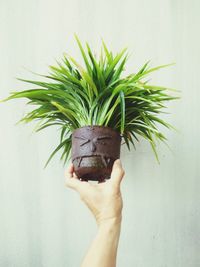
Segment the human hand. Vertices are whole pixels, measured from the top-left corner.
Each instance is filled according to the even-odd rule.
[[[124,175],[124,171],[121,164],[121,162],[118,158],[114,163],[110,179],[102,183],[97,184],[89,183],[91,182],[80,181],[75,174],[73,164],[70,164],[66,173],[66,186],[73,189],[78,192],[82,200],[86,204],[93,214],[96,220],[98,225],[100,225],[109,220],[114,220],[120,223],[121,219],[121,215],[123,204],[121,195],[120,186],[122,179]]]

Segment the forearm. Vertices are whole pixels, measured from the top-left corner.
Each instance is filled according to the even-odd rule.
[[[117,251],[120,233],[121,223],[121,218],[119,219],[110,219],[100,224],[98,230],[96,237],[92,243],[90,248],[84,259],[82,264],[81,267],[115,267],[116,265],[116,261]]]

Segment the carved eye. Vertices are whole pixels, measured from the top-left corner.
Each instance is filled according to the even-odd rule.
[[[97,143],[101,144],[102,145],[106,145],[105,139],[106,140],[107,138],[107,140],[112,138],[109,136],[102,136],[95,138],[97,139]]]
[[[84,137],[75,136],[76,139],[82,140],[81,144],[79,145],[82,146],[90,142],[91,142],[91,140]]]
[[[99,144],[102,145],[106,145],[106,144],[105,140],[107,139],[111,139],[111,136],[103,136],[95,137],[91,140],[92,139],[87,139],[86,137],[80,136],[75,136],[75,138],[81,140],[81,144],[80,145],[81,147],[91,142],[92,142],[93,146],[95,143],[95,145]]]
[[[97,141],[96,144],[106,145],[105,144],[105,142],[103,141]]]

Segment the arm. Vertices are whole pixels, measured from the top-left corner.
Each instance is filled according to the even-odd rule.
[[[91,184],[87,182],[83,182],[79,180],[74,174],[73,169],[73,165],[70,166],[67,174],[66,185],[71,188],[75,190],[79,193],[81,198],[86,204],[93,214],[96,220],[98,226],[98,230],[97,234],[90,247],[82,263],[81,267],[116,267],[116,261],[117,251],[120,233],[121,221],[121,214],[123,205],[122,200],[120,189],[120,184],[124,174],[121,164],[120,160],[115,161],[110,179],[103,183],[97,184]]]
[[[81,266],[82,267],[115,267],[116,263],[117,251],[120,233],[120,227],[121,223],[111,219],[104,224],[99,226],[97,234],[91,245],[91,246],[85,257]]]

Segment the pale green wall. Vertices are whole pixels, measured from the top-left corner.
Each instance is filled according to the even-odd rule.
[[[200,133],[199,118],[200,81],[199,68],[200,57],[199,18],[200,1],[190,0],[156,0],[148,1],[90,0],[58,1],[42,0],[4,0],[0,0],[0,98],[7,96],[9,91],[27,88],[14,79],[15,76],[34,78],[25,68],[41,73],[45,73],[48,65],[61,55],[63,51],[68,51],[77,57],[78,50],[73,39],[73,33],[76,32],[82,40],[88,40],[94,47],[98,47],[102,36],[114,51],[128,45],[131,55],[126,71],[134,71],[148,59],[152,59],[152,65],[175,62],[177,66],[157,72],[152,82],[174,87],[181,90],[182,99],[169,105],[170,114],[167,119],[178,128],[179,133],[166,131],[172,153],[163,144],[158,147],[161,164],[157,164],[148,144],[142,140],[137,146],[137,151],[122,150],[122,160],[126,171],[126,175],[122,188],[124,199],[124,217],[118,257],[118,267],[200,267],[200,197],[199,188],[200,158],[199,154],[200,146],[199,137]],[[63,168],[56,157],[47,169],[43,171],[43,166],[50,152],[58,142],[58,133],[53,128],[36,135],[31,134],[33,126],[14,126],[15,122],[20,119],[25,109],[25,100],[0,105],[0,267],[77,267],[96,231],[96,227],[93,219],[76,194],[64,188]]]

